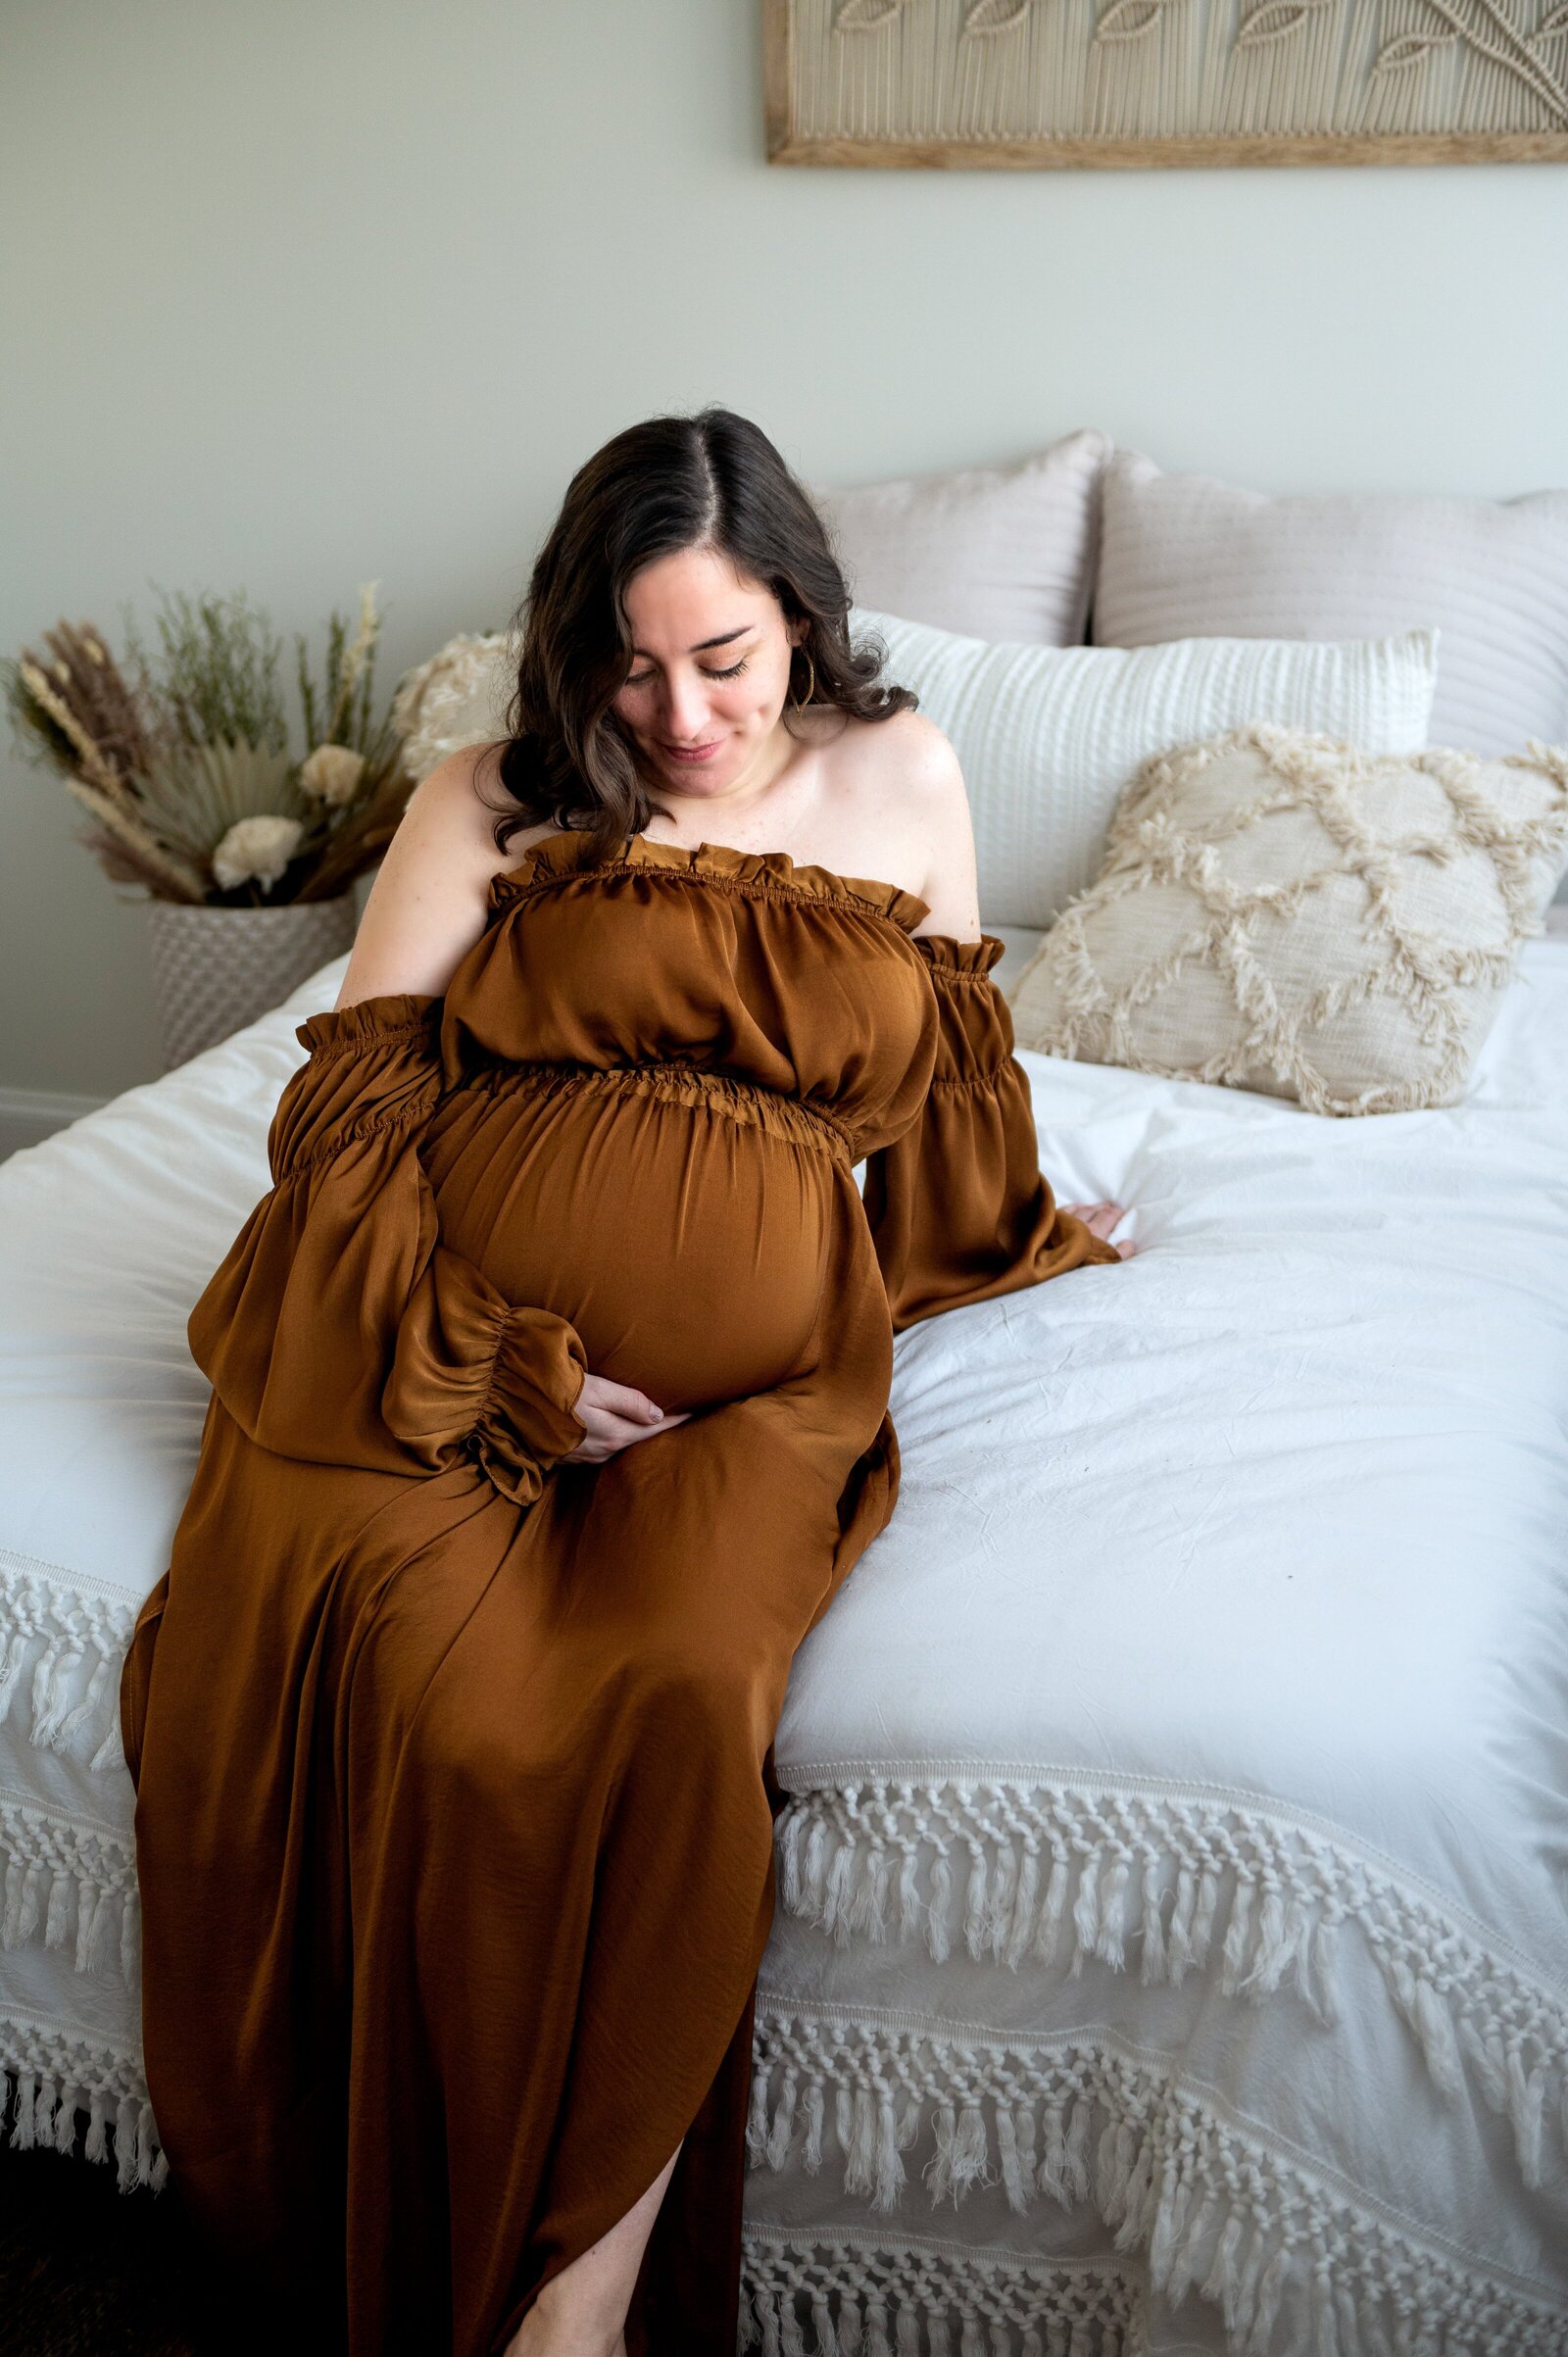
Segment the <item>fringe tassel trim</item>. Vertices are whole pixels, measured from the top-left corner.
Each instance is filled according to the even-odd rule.
[[[33,1746],[74,1758],[94,1774],[126,1776],[119,1711],[121,1672],[133,1631],[138,1604],[110,1593],[94,1594],[74,1582],[72,1574],[0,1547],[0,1721],[18,1721]]]
[[[33,1939],[70,1954],[76,1972],[119,1980],[132,1992],[140,1987],[140,1908],[132,1844],[106,1825],[39,1807],[12,1792],[0,1792],[0,1947],[9,1950]]]
[[[845,2351],[871,2357],[1127,2357],[1146,2345],[1138,2332],[1138,2297],[1123,2272],[1095,2263],[1049,2262],[905,2240],[891,2246],[851,2231],[804,2234],[747,2224],[743,2229],[742,2289],[736,2357],[760,2347],[765,2357],[841,2357]]]
[[[919,2172],[932,2208],[1000,2182],[1010,2210],[1027,2214],[1043,2195],[1066,2210],[1088,2201],[1107,2227],[1135,2283],[1147,2279],[1174,2309],[1190,2291],[1220,2306],[1234,2357],[1265,2357],[1280,2323],[1284,2346],[1319,2357],[1411,2357],[1429,2345],[1445,2357],[1568,2357],[1568,2317],[1401,2229],[1378,2206],[1362,2207],[1200,2099],[1172,2073],[1102,2039],[1044,2040],[1003,2033],[980,2043],[883,2023],[815,2016],[762,1995],[757,2009],[750,2165],[780,2171],[794,2158],[800,2114],[829,2122],[843,2159],[845,2190],[883,2212],[897,2208],[908,2176],[904,2159],[929,2129],[932,2153]],[[977,2357],[1050,2357],[1055,2330],[1069,2357],[1083,2318],[1050,2285],[1031,2280],[1027,2303],[1017,2303],[1026,2263],[1005,2270],[1001,2305],[968,2302],[952,2242],[936,2279],[912,2242],[877,2240],[895,2273],[882,2291],[882,2341],[873,2336],[864,2282],[837,2229],[821,2239],[830,2265],[811,2292],[816,2344],[807,2348],[793,2305],[812,2277],[763,2257],[760,2237],[786,2231],[751,2226],[740,2344],[812,2356],[845,2348],[901,2357],[940,2351]],[[821,2137],[800,2152],[808,2173],[821,2168]]]
[[[1365,1942],[1440,2090],[1455,2095],[1470,2073],[1490,2107],[1508,2119],[1524,2185],[1541,2188],[1548,2123],[1568,2154],[1568,2012],[1556,1996],[1485,1948],[1430,1901],[1313,1831],[1232,1803],[986,1779],[930,1784],[878,1777],[806,1791],[790,1799],[776,1823],[779,1904],[846,1945],[858,1934],[876,1942],[921,1939],[940,1964],[960,1937],[969,1956],[1019,1968],[1056,1967],[1077,1976],[1092,1957],[1151,1984],[1180,1985],[1188,1972],[1214,1972],[1224,1993],[1259,2002],[1288,1986],[1324,2028],[1338,2022],[1337,1948],[1348,1923]]]
[[[166,2185],[169,2170],[140,2065],[112,2049],[94,2047],[79,2039],[12,2019],[0,2023],[8,2057],[0,2066],[0,2135],[19,2149],[49,2148],[68,2157],[76,2151],[78,2114],[88,2115],[83,2157],[98,2164],[109,2160],[112,2134],[119,2190],[127,2193],[144,2185],[157,2193]]]

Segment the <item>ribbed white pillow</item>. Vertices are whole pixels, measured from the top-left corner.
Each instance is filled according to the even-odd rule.
[[[958,753],[974,820],[983,924],[1043,928],[1098,871],[1116,800],[1143,762],[1156,753],[1257,720],[1306,728],[1349,739],[1371,753],[1409,753],[1425,745],[1437,672],[1438,631],[1418,630],[1380,640],[1340,644],[1251,639],[1190,639],[1135,651],[1090,648],[1050,649],[961,636],[857,606],[849,620],[856,641],[874,634],[887,647],[886,678],[915,690],[921,710],[941,727]]]
[[[1506,500],[1388,494],[1269,497],[1199,474],[1166,474],[1140,452],[1118,451],[1102,479],[1102,530],[1092,634],[1096,645],[1132,648],[1203,634],[1345,640],[1432,625],[1441,629],[1443,650],[1430,728],[1440,745],[1506,756],[1530,736],[1555,743],[1568,738],[1568,490],[1544,490]]]

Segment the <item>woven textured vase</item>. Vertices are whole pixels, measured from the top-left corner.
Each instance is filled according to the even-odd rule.
[[[302,981],[322,964],[352,946],[358,922],[353,889],[332,898],[267,908],[227,908],[151,900],[146,904],[156,998],[166,1072],[275,1007]]]

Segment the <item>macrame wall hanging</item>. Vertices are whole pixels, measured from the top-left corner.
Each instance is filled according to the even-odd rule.
[[[768,160],[779,163],[903,166],[1075,166],[1568,160],[1568,0],[763,0]]]

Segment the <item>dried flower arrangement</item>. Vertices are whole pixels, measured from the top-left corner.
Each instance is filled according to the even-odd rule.
[[[95,624],[64,622],[42,634],[47,656],[27,648],[0,670],[14,730],[27,758],[56,770],[95,823],[76,838],[96,853],[107,875],[154,900],[240,908],[334,899],[382,855],[399,821],[413,784],[401,763],[402,735],[390,712],[374,717],[372,681],[381,619],[372,583],[362,590],[357,628],[332,613],[321,687],[314,679],[304,635],[296,634],[299,694],[308,753],[292,761],[278,673],[281,649],[268,617],[240,593],[195,598],[159,592],[159,654],[152,657],[125,614],[126,667],[118,663]]]

